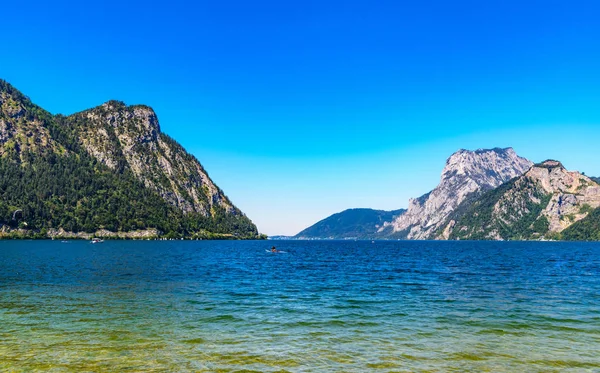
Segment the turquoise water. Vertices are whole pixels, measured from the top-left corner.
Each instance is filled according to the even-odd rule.
[[[600,364],[600,244],[581,243],[371,242],[290,241],[212,242],[199,241],[155,242],[110,241],[94,245],[84,242],[0,241],[0,371],[99,372],[384,372],[599,372]],[[264,251],[274,244],[288,253],[272,254]]]

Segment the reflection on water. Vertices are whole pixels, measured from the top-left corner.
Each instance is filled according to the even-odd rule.
[[[276,244],[288,253],[275,254],[264,252],[273,242],[138,242],[114,241],[94,246],[86,242],[0,241],[0,371],[49,371],[62,372],[101,371],[161,372],[183,371],[214,372],[323,372],[506,371],[572,372],[600,371],[600,244],[564,243],[387,242],[314,242],[287,241]]]

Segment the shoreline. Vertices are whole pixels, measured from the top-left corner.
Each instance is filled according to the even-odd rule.
[[[251,236],[244,236],[228,233],[217,233],[205,231],[198,232],[191,234],[184,234],[176,232],[170,232],[166,234],[156,229],[150,229],[122,232],[115,232],[103,229],[99,229],[92,233],[86,232],[74,232],[66,231],[62,228],[58,229],[26,230],[28,229],[11,229],[5,226],[0,231],[0,240],[91,240],[94,238],[99,238],[105,240],[150,240],[154,241],[185,240],[266,240],[267,236],[263,234],[259,234]]]

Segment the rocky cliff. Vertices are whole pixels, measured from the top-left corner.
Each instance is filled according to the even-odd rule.
[[[76,129],[77,136],[88,153],[113,170],[120,172],[125,168],[129,170],[147,187],[155,191],[169,203],[186,213],[199,213],[205,216],[212,216],[216,213],[215,209],[222,209],[227,213],[237,215],[242,214],[213,182],[199,162],[172,139],[161,132],[157,116],[151,108],[144,106],[126,106],[123,102],[111,101],[96,108],[67,117],[67,123]]]
[[[484,195],[472,204],[466,212],[453,227],[448,237],[455,239],[494,239],[498,240],[515,239],[525,239],[560,238],[560,233],[575,223],[585,218],[600,205],[600,185],[579,172],[566,170],[559,161],[549,160],[532,167],[523,175]]]
[[[469,202],[486,191],[493,189],[527,171],[533,163],[528,160],[518,156],[512,148],[479,149],[475,151],[461,150],[453,154],[447,161],[442,173],[440,182],[437,187],[430,192],[418,198],[410,200],[407,211],[391,222],[385,224],[379,230],[379,236],[412,239],[419,239],[448,238],[454,222],[451,218],[459,207],[464,208]]]
[[[93,233],[116,237],[128,237],[127,233],[151,232],[154,237],[253,238],[259,236],[256,227],[225,195],[213,182],[197,159],[188,153],[176,142],[161,132],[156,114],[151,108],[144,106],[129,106],[117,101],[111,101],[99,107],[68,116],[52,115],[35,104],[8,83],[0,80],[0,192],[0,222],[1,236],[23,236],[50,237],[52,232],[66,232],[78,237]]]

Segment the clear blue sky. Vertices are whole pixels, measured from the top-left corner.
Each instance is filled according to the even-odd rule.
[[[218,185],[266,234],[293,234],[328,215],[350,207],[405,208],[409,197],[417,197],[435,187],[446,158],[459,148],[514,147],[517,153],[536,161],[555,157],[569,168],[600,176],[600,3],[596,1],[248,1],[169,1],[163,2],[120,2],[12,1],[2,5],[0,56],[0,75],[51,112],[67,114],[98,105],[110,99],[150,105],[157,111],[162,129],[195,154]]]

